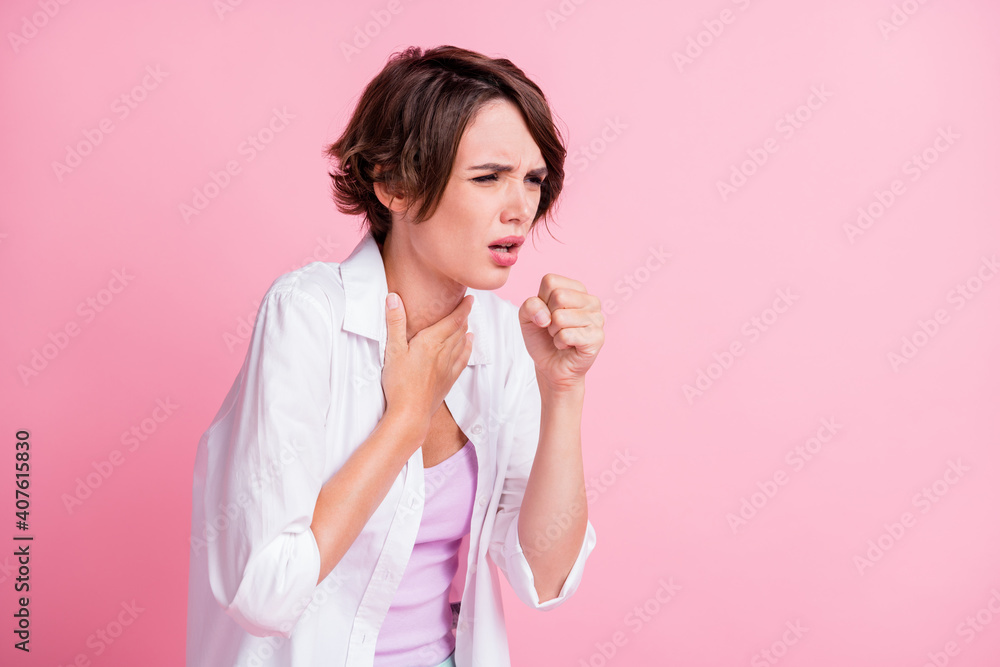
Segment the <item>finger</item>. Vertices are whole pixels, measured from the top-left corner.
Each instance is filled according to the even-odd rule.
[[[473,337],[471,333],[467,333],[464,337],[465,343],[455,361],[453,367],[453,374],[456,378],[468,364],[473,348]]]
[[[468,330],[468,315],[471,310],[472,295],[466,295],[456,308],[446,317],[428,328],[438,338],[443,349],[449,353],[449,362],[453,362],[456,355],[460,353],[466,344],[463,338],[470,338]]]
[[[386,301],[387,349],[391,349],[394,352],[400,350],[406,349],[407,345],[406,334],[406,320],[405,309],[401,299],[397,293],[388,293]],[[396,307],[392,307],[395,303]]]
[[[604,322],[604,316],[599,310],[595,311],[589,308],[559,308],[551,312],[551,322],[547,328],[550,334],[554,336],[564,329],[583,328],[590,326],[602,327]]]
[[[591,325],[587,327],[573,327],[561,329],[553,338],[554,346],[558,349],[565,349],[573,347],[583,354],[594,354],[603,345],[604,337],[603,329]]]
[[[588,292],[582,282],[554,273],[548,273],[543,276],[540,282],[538,297],[548,304],[553,291],[559,289],[564,288],[586,294]]]
[[[468,363],[473,345],[473,334],[467,331],[467,326],[462,326],[442,342],[441,354],[445,356],[445,367],[451,370],[452,383],[457,378]]]
[[[443,335],[446,340],[451,340],[458,333],[464,334],[467,329],[467,322],[472,306],[474,299],[473,295],[470,293],[465,295],[453,311],[447,316],[433,326],[440,329],[439,333]]]
[[[536,326],[541,327],[545,327],[551,325],[551,313],[545,301],[538,297],[528,297],[519,310],[519,318],[522,325],[532,323]]]
[[[568,287],[556,287],[549,291],[548,297],[545,302],[551,313],[559,309],[579,309],[599,311],[601,306],[599,297]]]

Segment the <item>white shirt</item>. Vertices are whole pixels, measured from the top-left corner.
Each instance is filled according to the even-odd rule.
[[[362,531],[334,569],[319,585],[320,553],[310,525],[321,488],[375,428],[386,408],[380,380],[386,345],[385,301],[388,291],[383,262],[375,240],[367,233],[343,262],[315,262],[277,277],[262,299],[243,366],[216,416],[198,443],[194,474],[187,635],[187,667],[253,665],[263,667],[372,666],[377,636],[409,558],[420,523],[425,489],[422,448],[415,451]],[[458,667],[509,667],[510,662],[498,574],[498,567],[519,599],[534,609],[550,610],[564,603],[580,586],[585,562],[596,545],[596,532],[588,520],[583,546],[558,596],[541,604],[518,535],[519,511],[539,439],[540,397],[533,362],[524,345],[516,306],[489,291],[467,289],[475,296],[467,327],[475,335],[470,360],[444,399],[455,421],[474,446],[478,463],[477,495],[469,534],[464,539],[452,594],[455,599],[461,582],[455,657]]]

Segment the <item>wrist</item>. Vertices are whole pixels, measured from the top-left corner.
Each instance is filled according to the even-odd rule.
[[[560,401],[573,400],[582,400],[585,393],[585,384],[583,378],[567,383],[552,383],[540,376],[537,376],[539,391],[543,399]]]
[[[406,449],[413,451],[423,445],[430,428],[430,416],[410,408],[393,408],[389,407],[385,412],[380,422],[392,431],[397,442],[406,443]]]

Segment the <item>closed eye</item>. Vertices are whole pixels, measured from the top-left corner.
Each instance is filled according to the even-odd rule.
[[[488,182],[495,182],[497,179],[497,173],[487,175],[471,179],[474,181],[483,183]],[[541,185],[544,179],[537,177],[532,176],[527,179],[528,181],[533,183],[537,185]]]

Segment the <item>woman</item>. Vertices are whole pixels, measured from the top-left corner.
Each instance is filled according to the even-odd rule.
[[[327,151],[341,165],[331,176],[339,210],[364,216],[369,231],[341,263],[316,262],[276,278],[262,300],[244,364],[217,416],[200,440],[195,468],[186,665],[497,667],[510,665],[497,568],[526,605],[547,611],[561,604],[576,591],[597,536],[587,516],[581,441],[584,376],[604,343],[600,302],[575,280],[549,273],[519,309],[491,292],[506,282],[525,236],[551,208],[561,190],[566,153],[542,92],[512,63],[448,45],[423,52],[416,46],[394,55],[366,88],[344,133]]]

